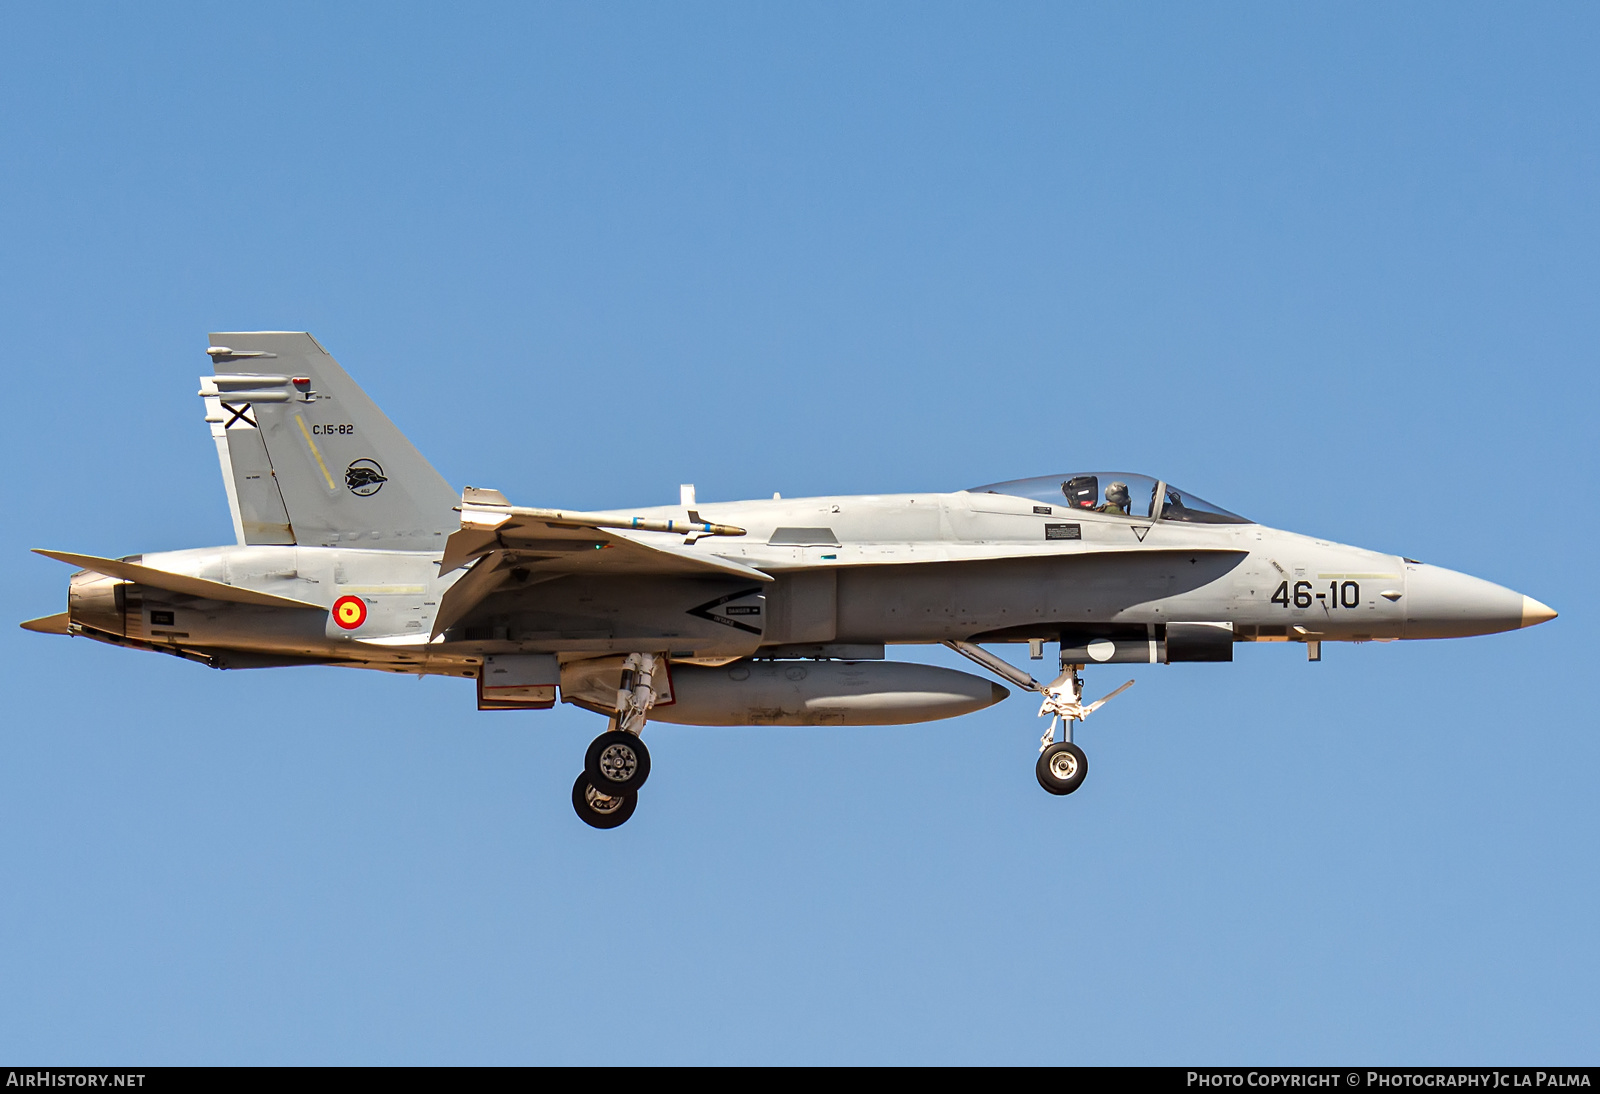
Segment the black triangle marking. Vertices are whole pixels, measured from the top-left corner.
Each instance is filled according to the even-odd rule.
[[[711,610],[721,606],[729,602],[762,592],[761,587],[754,587],[725,595],[688,610],[689,614],[723,625],[759,635],[763,633],[762,629],[725,617],[711,614]]]
[[[1141,544],[1144,540],[1146,535],[1150,529],[1150,526],[1138,527],[1137,526],[1132,529]]]

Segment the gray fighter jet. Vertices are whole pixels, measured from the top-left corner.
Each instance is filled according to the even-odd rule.
[[[946,492],[699,503],[688,485],[676,505],[633,511],[581,512],[515,505],[496,490],[468,487],[458,496],[309,333],[213,333],[200,393],[220,462],[238,544],[113,559],[49,550],[38,552],[80,568],[69,579],[66,612],[23,623],[24,628],[174,655],[222,669],[321,664],[472,679],[479,710],[541,710],[562,699],[610,719],[589,749],[572,793],[577,815],[595,828],[616,827],[632,814],[651,763],[640,734],[648,721],[704,725],[885,725],[949,718],[993,705],[1010,693],[984,676],[884,658],[888,645],[945,643],[1006,683],[1038,695],[1045,729],[1035,772],[1046,792],[1070,795],[1088,771],[1072,727],[1132,683],[1085,704],[1080,672],[1087,665],[1231,660],[1236,642],[1299,642],[1318,661],[1323,643],[1458,637],[1524,628],[1556,616],[1544,603],[1483,580],[1405,558],[1272,529],[1213,505],[1165,480],[1129,473],[1065,473]],[[981,645],[1025,642],[1034,660],[1056,643],[1060,674],[1043,684]]]

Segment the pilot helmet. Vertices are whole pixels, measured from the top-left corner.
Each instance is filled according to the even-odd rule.
[[[1129,489],[1126,483],[1119,481],[1113,481],[1106,487],[1105,494],[1107,502],[1124,507],[1128,506],[1130,499]]]

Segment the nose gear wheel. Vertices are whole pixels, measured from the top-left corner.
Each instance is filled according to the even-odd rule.
[[[1072,793],[1081,785],[1087,773],[1088,767],[1086,754],[1073,742],[1056,742],[1047,747],[1040,755],[1036,763],[1036,776],[1041,787],[1051,794],[1062,796]]]

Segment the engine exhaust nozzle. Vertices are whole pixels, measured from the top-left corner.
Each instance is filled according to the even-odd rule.
[[[126,595],[125,590],[128,583],[117,578],[82,569],[69,578],[68,605],[68,617],[72,623],[98,631],[120,636],[125,634]]]

